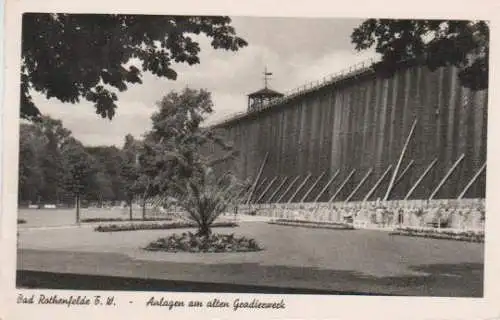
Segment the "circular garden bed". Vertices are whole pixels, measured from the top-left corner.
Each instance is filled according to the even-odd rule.
[[[185,252],[198,253],[203,252],[207,253],[230,252],[253,252],[263,250],[254,239],[243,237],[237,237],[232,234],[213,234],[209,236],[200,236],[194,233],[189,232],[185,232],[181,234],[174,234],[168,237],[161,238],[151,243],[143,249],[150,251],[179,252]]]

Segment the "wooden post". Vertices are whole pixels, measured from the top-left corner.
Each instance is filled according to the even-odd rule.
[[[326,173],[326,171],[322,173],[313,184],[308,190],[305,194],[300,201],[302,204],[306,199],[307,197],[314,188],[319,182]]]
[[[486,162],[485,162],[475,175],[472,178],[460,194],[457,199],[459,199],[459,200],[463,198],[468,190],[476,180],[482,172],[486,167]]]
[[[310,178],[311,177],[311,173],[308,174],[308,175],[299,186],[295,192],[294,192],[290,198],[287,203],[291,203],[292,201]]]
[[[238,194],[237,197],[240,198],[244,195],[249,191],[249,190],[248,186],[247,188],[242,188]]]
[[[426,169],[416,182],[414,184],[408,192],[405,197],[404,200],[408,200],[408,199],[416,188],[417,188],[420,183],[432,168],[437,162],[437,158],[436,157]]]
[[[407,166],[403,171],[399,177],[397,177],[396,182],[395,180],[394,186],[398,184],[403,179],[405,174],[409,171],[410,167],[413,165],[414,161],[413,159],[412,159]]]
[[[389,165],[389,166],[383,174],[372,188],[366,195],[363,200],[363,202],[367,201],[372,194],[373,194],[376,189],[387,175],[392,167],[392,165]]]
[[[453,172],[461,161],[462,161],[465,156],[465,154],[462,154],[459,158],[453,165],[447,173],[443,178],[435,189],[432,193],[429,198],[429,200],[432,200],[437,193],[447,180],[449,177]]]
[[[373,169],[371,167],[368,172],[365,175],[360,182],[347,198],[346,198],[344,202],[348,202],[354,195],[363,184],[370,175],[371,174]]]
[[[417,123],[417,120],[415,119],[412,126],[409,134],[404,145],[397,163],[387,190],[383,200],[387,201],[394,186],[394,183],[400,167],[401,163],[406,152],[406,150],[412,136]]]
[[[240,203],[243,204],[245,203],[251,191],[252,185],[248,186],[241,191],[239,196],[240,200]]]
[[[271,201],[275,196],[281,189],[288,179],[288,177],[285,177],[282,182],[276,189],[273,193],[268,199],[268,202],[271,203],[272,203]]]
[[[270,182],[261,194],[257,199],[256,201],[257,203],[261,200],[272,185],[277,179],[279,177],[275,177],[275,178],[270,181]]]
[[[331,203],[336,197],[344,187],[350,179],[355,172],[357,170],[353,169],[346,179],[344,181],[337,191],[336,192],[329,200],[328,202]]]
[[[252,196],[253,196],[254,191],[262,173],[266,162],[269,154],[269,152],[267,152],[264,158],[258,173],[252,187],[247,199],[246,204],[249,204]]]
[[[278,198],[277,203],[281,203],[280,202],[282,199],[290,190],[295,183],[300,177],[301,176],[297,176],[289,185],[283,194]]]
[[[340,170],[339,168],[329,181],[320,192],[316,197],[314,200],[314,202],[318,202],[318,201],[320,198],[328,188],[333,182],[340,172]]]

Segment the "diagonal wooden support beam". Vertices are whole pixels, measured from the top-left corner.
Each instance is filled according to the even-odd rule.
[[[407,166],[396,180],[394,183],[394,187],[395,186],[400,182],[401,182],[405,175],[409,170],[412,165],[414,164],[414,160],[412,159],[408,164]]]
[[[419,178],[414,184],[408,192],[405,197],[404,200],[408,200],[411,195],[428,173],[433,167],[437,162],[437,158],[435,159],[434,159],[426,169]]]
[[[264,186],[268,179],[267,177],[264,177],[257,186],[254,191],[254,196],[256,191],[260,189],[260,188]],[[252,203],[252,199],[255,200],[255,197],[252,197],[251,200]]]
[[[466,154],[462,154],[453,165],[447,173],[443,178],[435,189],[432,193],[429,198],[429,200],[432,200],[440,189],[442,187],[449,177],[454,171],[461,161],[464,159],[465,155]]]
[[[242,189],[238,194],[237,198],[240,199],[246,199],[248,195],[248,194],[250,191],[250,186],[246,186],[248,187],[242,188]]]
[[[298,193],[304,186],[309,179],[310,179],[311,175],[311,173],[308,174],[308,175],[298,187],[296,191],[294,192],[290,198],[287,203],[291,203]]]
[[[336,192],[329,200],[328,202],[331,203],[336,197],[344,187],[353,175],[354,174],[356,170],[354,169],[353,169]]]
[[[338,169],[332,177],[324,187],[319,193],[314,200],[314,202],[318,202],[318,201],[324,193],[333,182],[340,172],[340,169]]]
[[[480,175],[486,167],[486,161],[472,178],[460,194],[457,199],[459,199],[459,200],[463,198],[468,190]]]
[[[292,181],[285,190],[283,194],[278,198],[277,203],[280,203],[283,198],[290,190],[295,183],[300,177],[301,176],[298,176],[293,180]]]
[[[268,203],[272,203],[271,201],[281,189],[288,179],[290,177],[285,177],[281,183],[276,189],[273,193],[268,199],[267,201]]]
[[[363,200],[364,202],[368,200],[370,196],[374,193],[377,188],[387,175],[392,167],[392,165],[389,165],[389,166],[383,174],[379,179],[366,195]]]
[[[368,177],[369,177],[373,170],[371,167],[365,175],[360,182],[351,193],[345,200],[344,202],[348,202],[354,195],[364,183]]]
[[[387,201],[394,186],[394,183],[400,167],[402,161],[409,143],[412,136],[417,123],[417,119],[415,119],[412,126],[404,145],[397,163],[387,190],[383,200]]]
[[[272,185],[277,179],[279,177],[275,177],[275,178],[271,180],[269,184],[268,184],[264,190],[259,196],[256,201],[256,203],[259,203],[260,201],[264,196]]]
[[[323,177],[326,173],[326,171],[319,176],[313,184],[308,190],[305,194],[300,201],[302,204],[307,198],[307,197],[312,191]]]
[[[249,204],[250,202],[256,187],[262,173],[264,168],[265,164],[267,161],[269,154],[269,152],[267,152],[263,160],[258,173],[252,187],[247,199],[246,204]]]
[[[251,185],[247,185],[239,192],[238,197],[240,199],[247,199],[248,197],[248,195],[251,189]],[[243,202],[242,200],[241,202]]]

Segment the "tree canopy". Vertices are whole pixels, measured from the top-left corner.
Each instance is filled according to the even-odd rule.
[[[19,186],[19,201],[23,203],[60,204],[73,204],[75,194],[82,195],[82,200],[99,202],[106,201],[121,201],[126,199],[126,185],[123,180],[122,173],[126,164],[124,151],[112,146],[88,147],[73,137],[71,132],[63,126],[62,122],[47,116],[42,116],[39,121],[32,123],[21,123],[20,130]]]
[[[381,62],[375,66],[376,70],[388,76],[392,75],[398,63],[414,63],[427,66],[431,70],[435,70],[440,67],[447,66],[454,66],[459,68],[459,78],[463,86],[475,90],[481,90],[488,87],[489,52],[489,24],[485,21],[443,20],[405,20],[383,19],[368,19],[353,31],[351,39],[358,51],[374,47],[375,51],[383,56]]]
[[[186,63],[190,65],[199,63],[200,44],[195,40],[198,34],[210,38],[212,48],[235,51],[247,45],[246,41],[236,35],[229,16],[168,16],[101,14],[76,14],[24,13],[22,23],[22,50],[20,115],[23,119],[35,120],[40,118],[40,112],[32,100],[31,92],[36,91],[48,98],[55,98],[63,102],[76,103],[83,99],[93,103],[98,115],[112,119],[115,113],[118,99],[116,92],[127,90],[129,84],[138,84],[143,82],[141,72],[150,72],[157,76],[175,80],[178,74],[172,67],[172,63]]]
[[[202,89],[198,90],[187,88],[180,92],[170,92],[157,103],[158,111],[152,115],[152,130],[145,135],[141,164],[143,168],[143,174],[147,176],[151,182],[151,192],[159,194],[169,193],[170,197],[185,192],[185,183],[189,178],[203,173],[206,167],[211,166],[222,158],[234,156],[234,151],[210,128],[201,127],[201,123],[212,111],[213,104],[210,93]],[[222,153],[214,155],[203,151],[209,145],[218,145]]]

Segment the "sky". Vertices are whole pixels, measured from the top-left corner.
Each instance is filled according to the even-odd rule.
[[[316,81],[353,65],[377,57],[373,51],[357,52],[350,40],[350,33],[363,21],[356,19],[232,17],[232,22],[237,34],[248,42],[248,46],[235,52],[212,49],[207,38],[200,40],[200,64],[190,66],[182,64],[174,65],[179,77],[174,81],[156,77],[149,73],[143,73],[143,84],[129,86],[127,91],[118,93],[118,107],[113,120],[103,119],[97,115],[91,103],[82,102],[77,104],[62,103],[55,99],[48,100],[36,93],[32,93],[36,104],[42,113],[63,121],[63,125],[71,131],[75,137],[87,145],[111,145],[122,146],[126,134],[130,133],[138,138],[151,128],[150,116],[157,110],[156,102],[172,90],[180,91],[186,87],[197,89],[205,89],[211,92],[214,105],[214,113],[206,120],[206,125],[212,124],[237,113],[245,112],[247,105],[247,94],[262,88],[264,67],[273,73],[269,86],[273,89],[284,93],[309,82]]]

